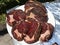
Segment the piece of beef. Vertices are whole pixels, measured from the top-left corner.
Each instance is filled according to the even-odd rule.
[[[43,12],[40,8],[36,7],[35,7],[28,12],[28,16],[26,17],[34,18],[38,20],[38,21],[47,22],[48,20],[48,15]],[[38,10],[38,11],[37,12],[37,10]]]
[[[12,29],[12,34],[15,39],[19,41],[22,41],[24,37],[23,34],[18,31],[18,24],[16,24]]]
[[[24,38],[25,42],[29,43],[29,44],[37,42],[39,39],[41,31],[41,28],[39,22],[38,22],[34,19],[32,18],[30,18],[26,21],[28,21],[29,24],[30,22],[30,27],[28,32]]]
[[[18,21],[26,19],[26,13],[21,10],[15,10],[13,18],[17,21]]]
[[[37,1],[33,0],[30,0],[26,2],[25,5],[25,12],[28,13],[28,11],[37,6],[41,8],[45,13],[47,12],[45,6],[41,3]]]
[[[9,25],[12,26],[18,22],[23,21],[21,20],[25,20],[26,16],[26,13],[21,10],[12,10],[14,11],[10,11],[7,15],[7,18],[6,18]]]
[[[28,33],[26,34],[29,35],[30,39],[34,34],[36,30],[37,30],[39,25],[37,21],[35,19],[31,18],[27,19],[27,20],[29,24],[30,24]]]
[[[18,31],[21,33],[27,34],[29,30],[30,25],[29,24],[28,22],[24,21],[22,21],[18,26]]]
[[[35,15],[35,19],[36,18],[40,21],[47,22],[48,20],[47,11],[45,7],[39,2],[35,1],[28,1],[25,5],[25,11],[29,17],[31,15],[32,16],[33,13]],[[31,14],[31,13],[32,13],[32,14]]]
[[[40,39],[42,42],[49,41],[51,38],[53,34],[54,28],[50,23],[42,23],[41,25],[42,29],[41,32]]]

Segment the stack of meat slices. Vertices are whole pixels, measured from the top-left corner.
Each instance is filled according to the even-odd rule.
[[[47,23],[48,19],[47,11],[45,7],[43,6],[45,5],[43,5],[39,2],[31,0],[29,0],[29,1],[25,3],[25,11],[19,10],[14,10],[8,13],[7,16],[7,21],[10,26],[12,26],[12,34],[15,39],[19,41],[20,41],[24,40],[25,42],[30,44],[33,43],[34,43],[40,40],[40,41],[45,42],[45,41],[49,41],[49,39],[51,39],[54,29],[54,28],[51,24]]]

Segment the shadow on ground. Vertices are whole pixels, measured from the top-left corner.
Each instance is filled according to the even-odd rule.
[[[4,35],[8,33],[7,30],[8,29],[2,29],[4,30],[0,31],[0,36]]]

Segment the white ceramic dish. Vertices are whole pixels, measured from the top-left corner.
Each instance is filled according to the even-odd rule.
[[[15,40],[11,33],[11,31],[12,27],[8,25],[7,21],[6,24],[7,30],[9,34],[12,38],[14,42],[14,45],[40,45],[40,41],[37,42],[32,44],[28,44],[23,41],[25,40],[21,41],[17,41],[16,38]],[[46,8],[47,9],[48,19],[48,23],[51,23],[55,28],[55,20],[53,14]],[[9,13],[9,11],[13,10],[13,9],[17,10],[20,9],[24,11],[24,5],[20,6],[18,6],[11,9],[6,12]]]

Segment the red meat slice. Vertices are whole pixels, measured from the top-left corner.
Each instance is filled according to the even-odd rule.
[[[27,33],[29,29],[27,28],[29,28],[29,24],[27,22],[23,21],[18,25],[18,31],[21,33],[25,33],[26,34]]]
[[[26,34],[30,36],[28,37],[32,37],[34,34],[34,33],[38,28],[38,22],[32,18],[29,18],[28,21],[29,24],[30,22],[29,32]]]
[[[28,17],[27,22],[30,23],[29,30],[25,37],[24,38],[25,42],[29,43],[33,43],[39,40],[41,29],[40,31],[40,26],[38,22],[34,19],[33,18],[29,18]]]
[[[18,25],[15,25],[12,29],[12,34],[15,39],[19,41],[22,41],[24,37],[23,34],[18,31]]]
[[[41,24],[42,28],[41,35],[40,34],[40,39],[42,42],[49,41],[51,39],[54,29],[54,28],[51,24],[47,23],[43,23]]]
[[[13,26],[13,22],[15,24],[16,23],[26,19],[26,13],[21,10],[14,10],[10,12],[7,14],[7,21],[10,26]]]
[[[26,14],[21,10],[16,10],[16,12],[14,12],[14,17],[13,17],[15,20],[20,21],[21,19],[25,19],[26,18]]]

